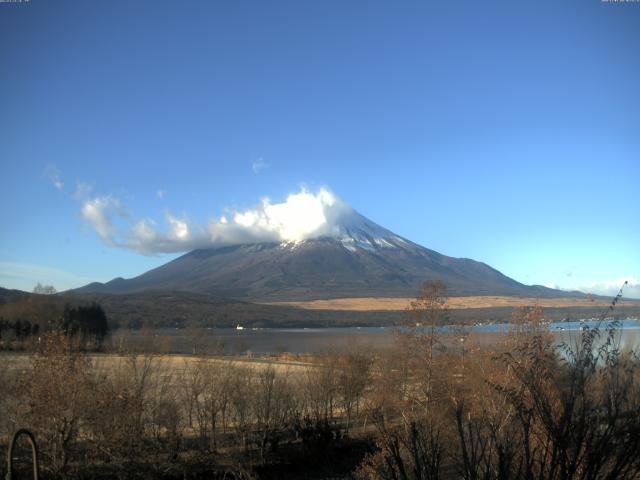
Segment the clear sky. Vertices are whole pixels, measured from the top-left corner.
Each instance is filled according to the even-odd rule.
[[[278,204],[304,185],[314,195],[324,186],[364,215],[396,233],[441,253],[483,261],[521,282],[613,292],[624,277],[634,284],[626,293],[640,298],[640,3],[595,0],[408,2],[347,1],[99,1],[33,0],[0,5],[0,286],[30,290],[38,280],[62,290],[97,280],[134,276],[180,255],[175,248],[142,251],[123,239],[135,231],[139,237],[159,231],[178,238],[184,225],[201,226],[233,209],[251,209],[265,197]]]

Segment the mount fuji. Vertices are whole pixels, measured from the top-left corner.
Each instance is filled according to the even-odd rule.
[[[92,283],[74,291],[80,293],[127,294],[153,290],[180,291],[259,301],[286,301],[359,297],[414,297],[424,281],[440,279],[447,285],[449,296],[494,295],[540,297],[565,297],[577,294],[536,286],[527,286],[508,277],[486,264],[466,258],[453,258],[418,245],[380,226],[349,207],[342,208],[329,226],[318,231],[317,235],[302,239],[231,244],[195,249],[157,268],[130,279],[117,278],[106,283]]]

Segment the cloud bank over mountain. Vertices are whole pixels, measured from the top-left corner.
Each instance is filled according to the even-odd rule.
[[[624,283],[627,282],[623,289],[623,297],[634,298],[640,298],[640,280],[632,275],[628,275],[614,280],[594,281],[580,287],[580,290],[586,292],[609,296],[613,297],[617,294]]]
[[[324,186],[314,193],[303,187],[299,192],[290,194],[282,203],[272,203],[269,198],[263,198],[260,204],[246,210],[233,210],[218,218],[212,218],[205,226],[192,222],[185,216],[181,218],[166,212],[162,228],[154,219],[136,219],[123,205],[119,199],[111,195],[88,197],[82,198],[81,216],[85,225],[94,230],[106,245],[128,249],[147,255],[183,252],[194,249],[258,242],[281,241],[295,242],[325,236],[334,236],[340,234],[340,221],[355,211]]]
[[[94,195],[91,188],[80,183],[73,197],[81,202],[80,214],[85,226],[94,231],[106,245],[129,250],[145,255],[186,252],[191,250],[263,242],[296,242],[321,237],[341,237],[349,230],[362,226],[363,218],[348,205],[326,187],[321,188],[314,192],[302,187],[298,192],[289,194],[283,202],[275,203],[265,197],[256,206],[243,210],[227,210],[224,215],[212,218],[205,224],[193,222],[186,215],[177,216],[167,211],[159,222],[151,218],[137,218],[115,195]],[[575,290],[609,296],[615,296],[626,279],[624,297],[640,298],[640,281],[636,276],[628,275],[614,280],[585,281],[571,285],[548,283],[548,287],[570,291]],[[392,233],[375,225],[365,234],[374,237]]]
[[[568,291],[578,291],[611,297],[615,297],[623,286],[623,298],[629,298],[640,299],[640,280],[632,275],[627,275],[611,280],[606,280],[590,281],[578,284],[568,285],[560,285],[555,282],[548,282],[543,286],[550,288]]]

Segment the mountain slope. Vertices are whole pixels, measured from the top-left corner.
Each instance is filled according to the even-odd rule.
[[[568,293],[537,286],[525,286],[485,264],[469,259],[448,257],[413,243],[374,223],[353,210],[336,223],[332,232],[321,237],[297,242],[265,242],[196,250],[132,279],[118,278],[104,284],[94,283],[81,288],[76,292],[120,294],[154,290],[172,290],[250,299],[289,300],[384,296],[389,297],[413,297],[424,281],[438,279],[447,284],[450,295],[507,295],[553,297],[569,296]]]

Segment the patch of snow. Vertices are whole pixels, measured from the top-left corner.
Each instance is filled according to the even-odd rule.
[[[339,215],[331,219],[332,228],[315,238],[331,238],[337,240],[350,252],[355,252],[359,249],[370,251],[375,251],[379,249],[394,249],[403,248],[408,242],[394,234],[394,233],[380,226],[363,216],[350,207],[346,207],[341,210]],[[281,243],[281,248],[293,250],[310,239],[305,240],[285,241]]]
[[[376,244],[383,248],[393,248],[396,246],[383,238],[378,238],[374,239],[374,241]]]
[[[284,249],[292,251],[296,250],[298,248],[303,245],[306,241],[304,240],[298,240],[294,241],[284,241],[279,244],[279,248],[284,250]]]
[[[342,244],[348,251],[355,252],[357,251],[357,249],[354,245],[346,243],[343,240]]]
[[[343,245],[348,246],[350,250],[353,248],[360,248],[372,251],[378,248],[398,248],[393,241],[396,237],[392,232],[376,224],[352,209],[347,209],[341,216],[335,224],[334,233],[333,238],[339,239]]]

